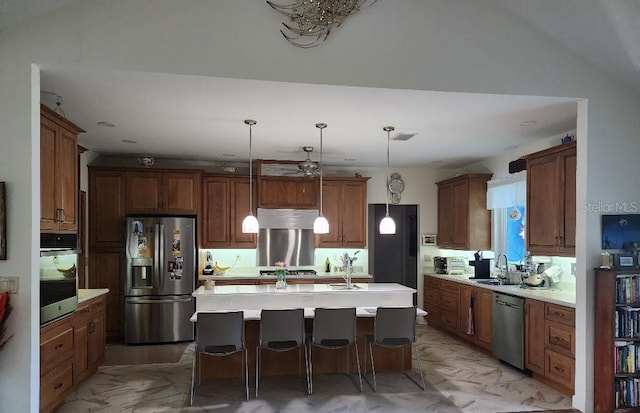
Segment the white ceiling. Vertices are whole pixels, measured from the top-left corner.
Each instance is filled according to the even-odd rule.
[[[538,138],[561,134],[575,128],[575,104],[573,99],[437,93],[429,92],[294,84],[152,74],[91,71],[46,66],[42,73],[42,90],[54,92],[64,97],[63,107],[70,118],[88,131],[80,137],[80,142],[91,150],[108,153],[149,154],[159,157],[186,158],[201,160],[244,161],[248,158],[248,131],[241,119],[254,118],[259,122],[254,128],[254,158],[304,159],[303,145],[318,146],[319,136],[314,124],[318,122],[329,123],[325,133],[325,159],[329,164],[383,165],[385,161],[385,135],[381,127],[392,123],[400,132],[419,132],[417,136],[407,142],[391,142],[391,163],[398,166],[439,162],[444,165],[456,167]],[[588,61],[640,92],[640,0],[561,1],[489,0],[551,37]],[[0,30],[17,24],[79,0],[0,0]],[[97,126],[99,120],[118,124],[113,130]],[[42,95],[44,103],[54,104],[50,95]],[[520,122],[530,120],[538,122],[522,128]],[[137,144],[123,144],[122,139],[136,140]]]
[[[386,163],[386,134],[382,129],[386,124],[395,126],[397,132],[418,134],[408,141],[391,143],[391,158],[394,166],[422,165],[434,162],[448,166],[459,166],[530,142],[534,139],[558,135],[576,128],[576,100],[568,98],[486,95],[286,83],[265,81],[50,67],[42,69],[41,90],[54,92],[64,97],[63,109],[69,118],[88,132],[80,136],[80,143],[91,150],[105,154],[151,155],[158,158],[227,161],[247,161],[249,131],[243,120],[249,118],[258,121],[253,128],[253,155],[255,159],[281,159],[304,160],[303,145],[319,146],[319,131],[314,125],[320,121],[329,124],[324,131],[324,161],[333,165],[380,166]],[[54,105],[53,95],[41,94],[45,104]],[[98,126],[100,120],[116,124],[115,129]],[[137,144],[125,143],[121,140],[133,140]]]

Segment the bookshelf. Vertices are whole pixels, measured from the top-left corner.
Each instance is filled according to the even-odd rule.
[[[596,268],[595,273],[595,300],[594,383],[594,412],[640,413],[640,270],[611,270]]]

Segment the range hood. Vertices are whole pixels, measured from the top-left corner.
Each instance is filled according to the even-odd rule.
[[[272,266],[278,261],[283,261],[289,266],[314,266],[315,243],[313,229],[313,222],[319,214],[318,210],[298,209],[270,209],[258,208],[257,217],[260,227],[258,241],[258,266]]]

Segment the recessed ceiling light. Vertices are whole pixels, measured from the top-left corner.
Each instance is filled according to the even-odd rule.
[[[111,128],[116,127],[116,124],[104,121],[100,121],[96,123],[100,126],[107,127]]]
[[[121,142],[128,144],[137,144],[137,141],[129,139],[122,139]]]
[[[230,153],[223,153],[222,156],[227,157],[234,157],[237,155]]]
[[[357,160],[354,158],[344,158],[344,161],[350,162],[354,162]]]
[[[523,120],[525,121],[521,121],[520,124],[521,127],[527,127],[532,126],[538,123],[534,120]]]

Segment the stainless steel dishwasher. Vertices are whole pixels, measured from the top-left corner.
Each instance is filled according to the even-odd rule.
[[[524,370],[524,298],[494,292],[493,298],[492,331],[492,350],[494,356],[503,361],[521,370]]]

